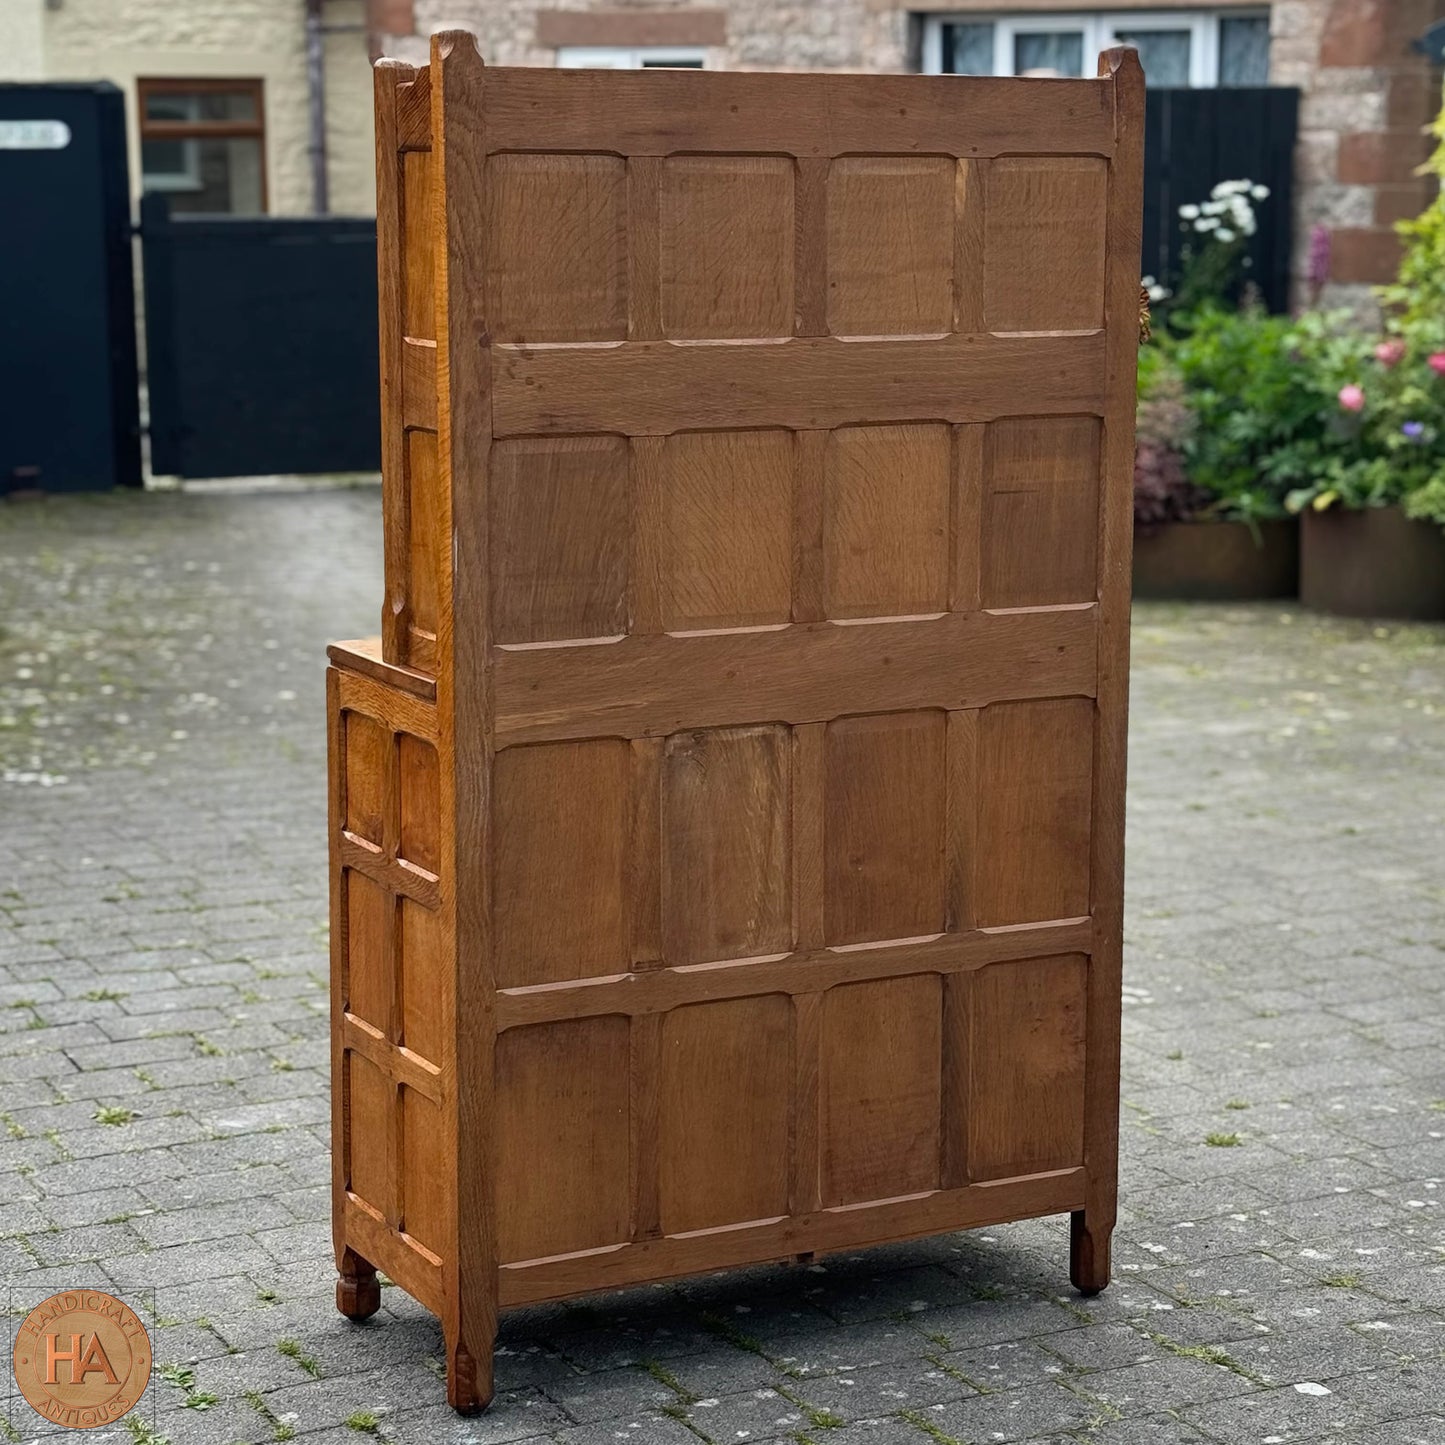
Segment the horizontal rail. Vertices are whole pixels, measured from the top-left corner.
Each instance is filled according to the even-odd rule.
[[[767,721],[794,725],[842,716],[923,708],[972,709],[1000,701],[1095,694],[1097,608],[1090,606],[1006,612],[947,613],[936,617],[849,625],[824,622],[747,632],[635,635],[596,645],[500,648],[493,651],[496,746],[608,736],[661,736],[683,730]]]

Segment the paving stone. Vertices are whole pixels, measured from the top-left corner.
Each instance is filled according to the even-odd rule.
[[[325,847],[320,675],[325,641],[374,631],[381,596],[379,498],[367,490],[59,498],[0,511],[0,725],[0,773],[65,778],[47,787],[0,781],[0,1194],[0,1277],[23,1301],[85,1283],[141,1301],[162,1360],[194,1360],[198,1385],[222,1396],[210,1411],[186,1410],[168,1386],[158,1396],[158,1424],[175,1445],[274,1439],[248,1393],[315,1445],[357,1445],[351,1412],[373,1408],[394,1444],[696,1445],[697,1435],[655,1406],[678,1402],[713,1440],[769,1438],[799,1413],[822,1445],[923,1445],[926,1425],[958,1440],[1243,1445],[1265,1440],[1408,1445],[1445,1443],[1445,1131],[1438,1023],[1445,1005],[1445,898],[1422,841],[1445,830],[1445,629],[1310,619],[1294,607],[1140,604],[1134,618],[1123,1052],[1122,1186],[1114,1287],[1088,1300],[1068,1288],[1066,1220],[1026,1222],[791,1266],[769,1265],[505,1316],[494,1410],[462,1421],[442,1404],[440,1325],[394,1287],[367,1326],[341,1320],[331,1299]],[[317,1381],[275,1347],[289,1337],[319,1365]],[[93,1117],[106,1104],[137,1111],[123,1126]],[[1239,1134],[1239,1147],[1209,1147],[1208,1133]]]

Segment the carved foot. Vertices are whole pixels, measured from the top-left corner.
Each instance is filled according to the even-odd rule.
[[[371,1317],[380,1309],[380,1287],[374,1266],[348,1249],[344,1254],[337,1281],[336,1296],[338,1312],[352,1320],[361,1321]]]
[[[447,1401],[458,1414],[468,1415],[477,1413],[490,1403],[493,1395],[492,1374],[489,1361],[485,1371],[478,1370],[476,1361],[463,1343],[448,1348],[447,1373]]]
[[[1083,1210],[1071,1214],[1071,1246],[1070,1269],[1071,1280],[1076,1289],[1086,1296],[1096,1295],[1110,1283],[1110,1253],[1112,1229],[1092,1229]]]

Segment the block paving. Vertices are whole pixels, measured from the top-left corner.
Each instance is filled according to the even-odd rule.
[[[1086,1301],[1067,1287],[1065,1220],[1037,1221],[789,1266],[761,1267],[506,1315],[495,1406],[465,1421],[444,1406],[439,1326],[395,1287],[365,1326],[335,1314],[330,1243],[323,644],[375,630],[381,600],[379,498],[374,488],[69,498],[11,504],[0,510],[0,1256],[10,1330],[47,1293],[88,1284],[123,1296],[149,1321],[158,1368],[145,1406],[92,1442],[524,1445],[683,1445],[786,1441],[799,1445],[990,1445],[1016,1441],[1110,1445],[1443,1445],[1445,1426],[1445,629],[1323,619],[1289,606],[1138,606],[1134,626],[1120,1216],[1113,1287]],[[62,1438],[15,1395],[0,1416],[0,1437],[14,1441]]]

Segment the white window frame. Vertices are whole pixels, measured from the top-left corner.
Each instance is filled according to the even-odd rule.
[[[647,67],[685,66],[689,68],[707,67],[707,51],[705,47],[674,46],[562,46],[557,49],[556,65],[561,68],[639,69]]]
[[[1215,88],[1219,87],[1220,21],[1227,18],[1268,18],[1268,8],[1232,7],[1227,10],[1135,10],[1032,12],[959,12],[924,16],[922,71],[929,74],[943,74],[943,28],[945,24],[987,23],[994,25],[994,76],[1013,76],[1014,39],[1019,34],[1074,30],[1083,32],[1084,72],[1089,75],[1092,56],[1119,43],[1118,32],[1134,29],[1177,30],[1190,33],[1190,88]]]

